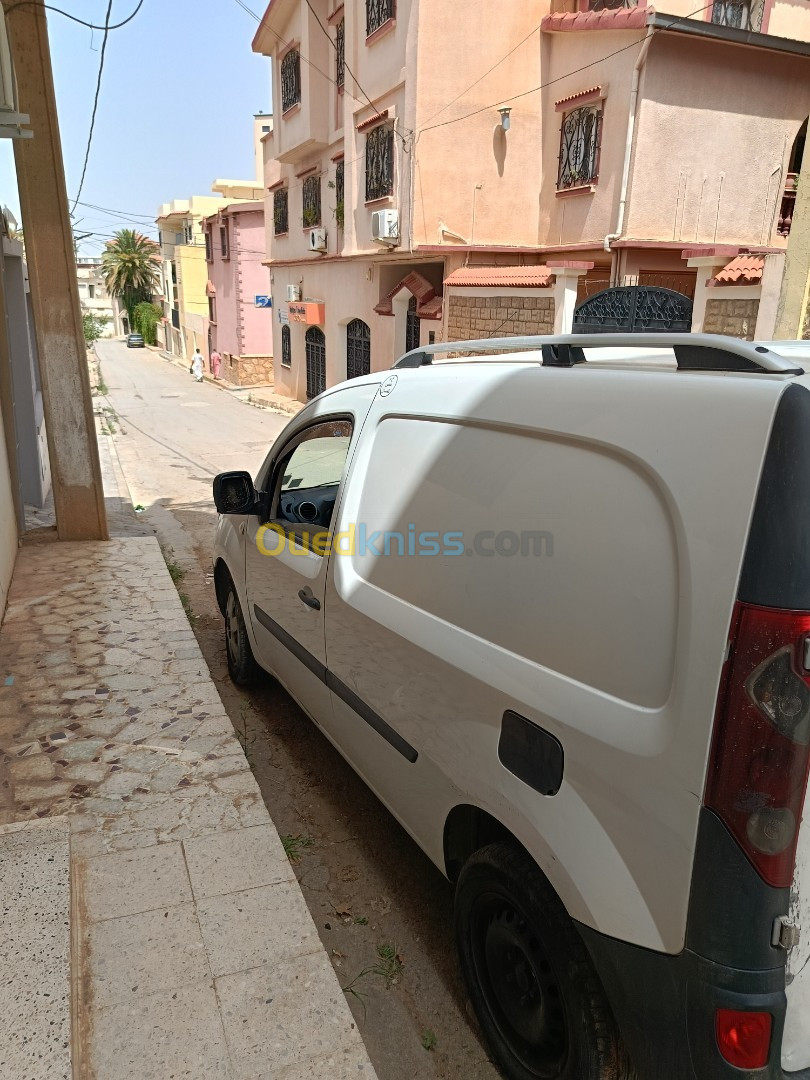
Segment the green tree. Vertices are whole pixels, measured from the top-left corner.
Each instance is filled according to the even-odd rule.
[[[163,314],[162,309],[156,304],[150,301],[143,301],[134,307],[132,327],[143,336],[146,345],[157,345],[157,326]]]
[[[102,273],[108,292],[120,299],[126,310],[130,327],[135,326],[134,311],[138,304],[145,301],[150,301],[159,284],[159,257],[157,244],[147,237],[130,229],[121,229],[107,245],[102,257]]]
[[[102,314],[98,314],[88,311],[83,311],[82,315],[84,336],[87,348],[90,348],[102,335],[106,326],[109,322],[109,317]]]

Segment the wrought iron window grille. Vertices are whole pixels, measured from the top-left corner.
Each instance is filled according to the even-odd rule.
[[[285,367],[291,367],[291,333],[288,324],[281,327],[281,364]]]
[[[367,36],[371,35],[388,21],[394,17],[395,4],[395,0],[366,0],[366,30]]]
[[[388,124],[383,124],[369,131],[366,139],[365,160],[366,181],[365,179],[366,202],[393,195],[394,170],[394,129]]]
[[[321,177],[316,175],[305,178],[302,186],[303,204],[302,223],[305,228],[321,225]]]
[[[714,0],[712,11],[712,24],[756,32],[761,32],[764,12],[764,0]]]
[[[421,329],[421,320],[417,314],[417,298],[413,295],[409,301],[406,322],[406,341],[405,350],[406,352],[416,348],[420,345]]]
[[[336,52],[336,84],[338,88],[345,86],[345,19],[341,19],[336,28],[336,38],[335,42]]]
[[[355,319],[348,323],[346,331],[347,355],[347,380],[370,373],[370,328],[365,322],[359,319]]]
[[[281,82],[282,114],[301,101],[300,52],[296,49],[291,49],[286,53],[281,62],[280,72]]]
[[[288,191],[285,187],[274,192],[273,205],[274,235],[277,236],[288,233]]]
[[[601,124],[601,110],[599,106],[581,106],[565,115],[562,125],[557,188],[561,190],[588,185],[595,182],[597,178],[598,155]]]
[[[306,372],[307,390],[306,389],[307,400],[311,399],[324,391],[326,387],[325,336],[322,330],[317,327],[311,327],[306,331],[305,338]]]
[[[611,10],[634,8],[638,6],[638,0],[589,0],[588,9],[592,11]]]

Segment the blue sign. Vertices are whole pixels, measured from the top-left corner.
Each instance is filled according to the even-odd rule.
[[[254,306],[257,308],[272,308],[272,298],[268,295],[255,295],[254,302]]]

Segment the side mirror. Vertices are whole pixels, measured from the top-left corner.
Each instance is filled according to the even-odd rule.
[[[222,473],[216,476],[213,482],[213,496],[217,511],[221,514],[241,515],[250,514],[256,510],[257,496],[250,473],[240,471]]]

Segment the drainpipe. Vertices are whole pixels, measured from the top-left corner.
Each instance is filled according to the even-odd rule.
[[[610,253],[612,242],[620,238],[622,234],[629,182],[630,165],[634,136],[640,75],[645,63],[651,39],[655,31],[652,25],[648,23],[646,35],[634,67],[631,87],[627,135],[620,192],[619,204],[615,232],[607,234],[604,240],[604,250]]]

